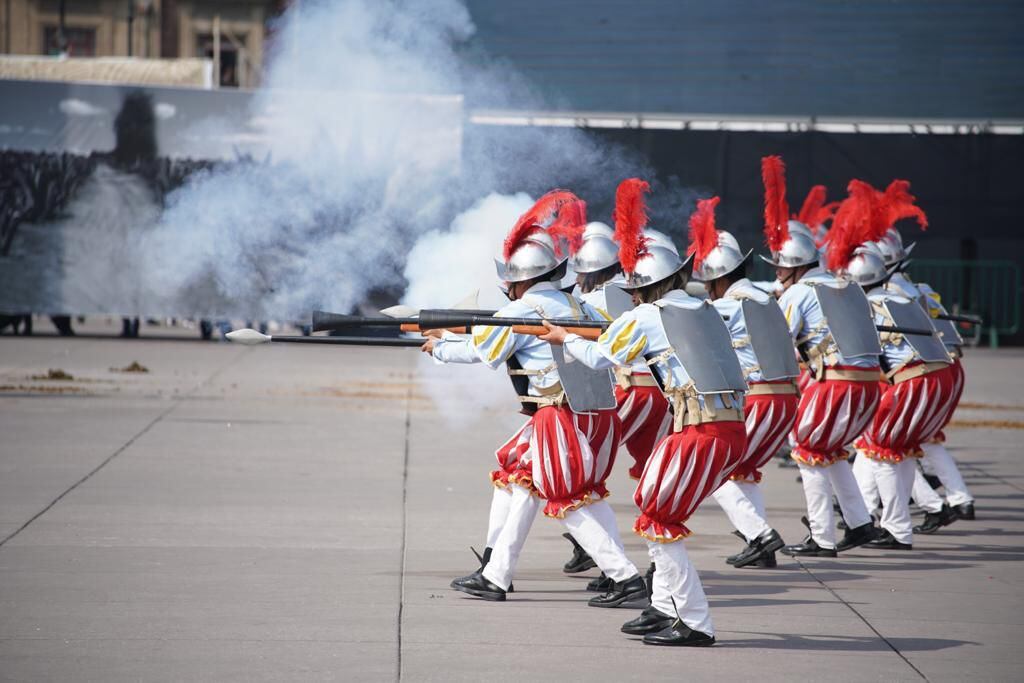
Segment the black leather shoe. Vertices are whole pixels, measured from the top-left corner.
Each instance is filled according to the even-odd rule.
[[[488,564],[492,554],[492,547],[486,547],[482,555],[471,546],[470,548],[480,563],[478,570],[473,574],[480,574]],[[513,584],[510,584],[507,593],[515,593]],[[457,581],[461,581],[470,578],[471,575],[454,580],[453,584]]]
[[[644,644],[655,645],[699,647],[712,646],[715,642],[715,637],[691,629],[677,619],[672,624],[663,630],[645,635],[643,639]]]
[[[959,519],[968,520],[975,520],[975,509],[973,501],[968,503],[961,504],[952,508],[958,517]]]
[[[649,595],[645,578],[638,574],[620,583],[615,583],[613,589],[602,595],[593,598],[588,602],[588,606],[612,608],[631,601],[647,599]]]
[[[747,565],[747,568],[777,568],[777,562],[776,555],[773,551],[766,556],[759,559],[755,562],[753,564]]]
[[[596,567],[596,563],[569,533],[563,533],[562,536],[571,542],[573,546],[573,553],[569,561],[566,562],[563,567],[563,572],[569,574],[580,573]]]
[[[781,550],[782,553],[795,557],[836,557],[838,552],[834,549],[823,548],[816,543],[811,536],[807,536],[801,544],[785,546]]]
[[[453,581],[451,587],[456,590],[462,592],[491,601],[506,601],[506,591],[489,581],[480,574],[475,572],[475,574]]]
[[[676,618],[672,616],[666,615],[652,607],[645,608],[640,616],[623,624],[620,630],[624,633],[632,635],[643,635],[660,631],[672,625]]]
[[[725,561],[730,565],[734,565],[737,560],[750,550],[751,544],[747,543],[740,552],[733,555],[727,557]]]
[[[926,512],[923,522],[919,525],[913,527],[913,532],[923,534],[932,534],[942,527],[947,526],[957,520],[958,516],[948,505],[944,504],[939,512],[935,513],[930,512]]]
[[[735,567],[740,568],[747,566],[756,562],[769,554],[781,549],[786,545],[780,535],[773,528],[767,537],[756,539],[748,545],[748,549],[739,555],[733,564]]]
[[[912,550],[912,544],[908,544],[897,541],[887,530],[882,530],[879,537],[865,544],[865,548],[879,549]]]
[[[836,552],[842,552],[865,544],[877,539],[879,533],[872,523],[867,523],[857,527],[847,530],[843,538],[837,543]]]
[[[608,577],[602,572],[600,576],[588,582],[586,590],[590,592],[606,593],[614,588],[614,581]]]

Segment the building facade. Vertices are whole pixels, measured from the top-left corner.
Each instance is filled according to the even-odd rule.
[[[203,57],[213,59],[220,76],[220,85],[226,87],[253,87],[258,86],[264,60],[268,21],[279,13],[287,3],[282,0],[73,0],[0,0],[0,53],[24,55],[57,55],[63,52],[75,57],[141,57],[160,58]],[[60,36],[63,4],[63,42]]]

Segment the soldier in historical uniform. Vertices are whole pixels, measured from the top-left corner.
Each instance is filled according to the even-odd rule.
[[[875,416],[855,445],[857,456],[853,469],[866,504],[873,509],[876,501],[881,504],[880,536],[866,545],[875,548],[908,550],[912,548],[912,527],[909,504],[915,469],[914,459],[920,455],[920,445],[935,435],[944,423],[948,403],[944,398],[953,390],[949,356],[925,313],[918,304],[884,286],[892,272],[872,239],[883,235],[889,226],[892,209],[881,195],[864,182],[854,180],[851,184],[851,196],[842,203],[833,226],[834,251],[828,265],[838,275],[861,285],[867,292],[876,325],[929,331],[928,336],[883,330],[881,337],[882,393]],[[856,246],[866,237],[869,241]]]
[[[819,265],[819,250],[812,237],[802,230],[791,231],[781,212],[769,229],[768,242],[772,257],[762,257],[773,266],[785,290],[779,301],[796,345],[811,375],[801,396],[793,436],[792,458],[798,463],[807,503],[809,534],[804,542],[782,549],[792,556],[836,556],[837,552],[868,543],[877,535],[848,462],[847,446],[863,432],[873,416],[879,399],[879,344],[866,298],[858,286],[841,282]],[[766,175],[766,192],[784,195],[785,181],[780,159]],[[839,502],[848,530],[837,544],[832,499],[833,491]]]
[[[652,366],[673,408],[672,432],[659,443],[645,465],[633,499],[641,510],[633,530],[648,541],[649,554],[656,566],[650,608],[621,627],[624,633],[644,636],[644,643],[657,645],[702,646],[715,643],[707,598],[682,541],[691,533],[685,523],[702,501],[721,485],[743,459],[746,443],[742,406],[745,384],[723,320],[710,304],[686,294],[685,263],[675,251],[647,242],[642,231],[647,219],[643,196],[648,184],[637,178],[620,185],[616,203],[616,237],[620,245],[620,262],[626,275],[626,288],[633,293],[637,307],[618,316],[597,341],[589,341],[555,326],[543,339],[565,346],[566,352],[592,368],[631,367],[642,358]]]
[[[504,601],[520,554],[536,513],[543,507],[545,515],[557,519],[614,583],[610,591],[589,601],[590,606],[613,607],[647,596],[646,582],[626,556],[611,509],[593,484],[614,459],[620,436],[610,377],[605,373],[608,406],[604,409],[573,410],[551,346],[535,336],[515,333],[509,326],[475,326],[469,339],[447,333],[430,338],[422,348],[440,362],[473,363],[482,362],[495,369],[507,364],[512,377],[519,380],[519,398],[531,417],[496,453],[499,467],[491,476],[496,489],[492,504],[488,542],[481,570],[451,582],[454,589],[490,600]],[[544,227],[556,209],[577,199],[568,192],[548,194],[518,220],[505,242],[502,260],[498,263],[499,277],[507,286],[510,303],[495,313],[497,317],[601,319],[596,310],[557,288],[553,281],[561,278],[566,259],[560,256],[554,240]]]
[[[798,399],[795,379],[799,372],[792,340],[784,317],[773,296],[754,286],[746,277],[746,267],[751,251],[744,254],[734,236],[725,230],[716,230],[714,212],[719,200],[715,197],[698,202],[697,210],[690,219],[690,248],[693,278],[704,283],[709,297],[725,320],[748,387],[744,407],[747,442],[746,453],[741,463],[713,496],[748,543],[741,552],[728,558],[727,562],[737,567],[753,566],[772,567],[776,565],[775,552],[784,546],[783,538],[768,524],[764,499],[759,486],[761,470],[785,441],[795,422]]]

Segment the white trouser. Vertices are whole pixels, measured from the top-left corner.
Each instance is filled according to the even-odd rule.
[[[620,582],[638,575],[638,570],[625,554],[612,511],[607,502],[602,500],[566,513],[561,521],[564,527],[590,556],[605,575],[615,581]],[[601,522],[602,517],[607,525],[609,517],[611,522],[610,528]],[[600,507],[608,509],[599,512]]]
[[[753,503],[748,498],[744,490],[739,487],[736,482],[731,480],[723,483],[712,495],[714,499],[724,511],[732,524],[745,538],[749,542],[767,535],[771,532],[771,528],[757,510]]]
[[[741,490],[754,507],[757,513],[762,519],[767,520],[766,508],[763,493],[760,484],[746,481],[736,481],[735,483]]]
[[[798,462],[807,504],[808,516],[813,540],[821,547],[829,549],[835,548],[836,544],[835,523],[832,502],[833,490],[838,500],[845,520],[851,529],[871,522],[871,517],[866,508],[849,463],[845,460],[840,460],[827,467],[812,467]]]
[[[622,541],[614,511],[605,500],[590,504],[587,508],[611,537],[623,554],[626,552]]]
[[[709,604],[696,569],[689,560],[684,544],[682,540],[670,543],[660,543],[648,540],[648,553],[656,568],[654,575],[651,605],[663,614],[680,618],[686,626],[693,630],[713,636],[714,632],[709,610]]]
[[[924,464],[930,468],[940,480],[945,488],[947,502],[952,506],[973,502],[973,498],[969,492],[955,461],[943,444],[939,443],[928,443],[922,445]]]
[[[503,527],[492,545],[492,555],[483,572],[485,578],[505,590],[509,587],[521,552],[533,523],[543,504],[542,500],[522,487],[513,485],[511,499],[507,517]]]
[[[938,513],[942,510],[944,503],[942,498],[931,486],[927,481],[921,471],[915,467],[912,495],[917,506],[929,513]]]
[[[869,512],[875,512],[881,505],[881,501],[877,485],[875,481],[870,459],[859,453],[852,466],[852,470],[863,500]]]
[[[880,526],[889,532],[897,541],[911,545],[913,535],[909,504],[916,466],[913,458],[904,458],[900,463],[893,463],[871,459],[860,454],[857,459],[858,464],[862,458],[866,463],[859,468],[858,476],[869,476],[874,483],[882,506]]]
[[[507,520],[513,497],[511,487],[500,488],[495,486],[490,509],[486,543],[486,547],[493,548]]]

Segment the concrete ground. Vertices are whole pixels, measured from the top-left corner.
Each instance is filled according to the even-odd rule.
[[[967,357],[968,387],[949,440],[977,499],[978,518],[916,539],[914,552],[853,551],[836,560],[781,561],[778,570],[732,569],[722,559],[739,548],[721,511],[711,502],[694,517],[688,546],[711,600],[720,645],[702,650],[648,648],[617,631],[634,609],[598,610],[586,606],[585,577],[565,577],[559,569],[570,553],[557,522],[538,519],[516,576],[516,591],[505,604],[483,602],[449,590],[450,579],[476,568],[468,545],[483,545],[493,448],[519,424],[507,379],[481,368],[435,368],[416,351],[279,345],[251,348],[195,341],[1,337],[0,342],[0,680],[515,680],[731,679],[786,680],[1021,680],[1024,636],[1024,468],[1019,459],[1024,426],[1024,352],[972,350]],[[769,466],[765,484],[772,522],[790,542],[801,539],[802,492],[792,470]],[[631,487],[621,462],[610,485],[629,554],[641,566],[647,562],[643,545],[632,533]],[[118,372],[136,360],[147,373]],[[43,379],[52,368],[74,379]]]

